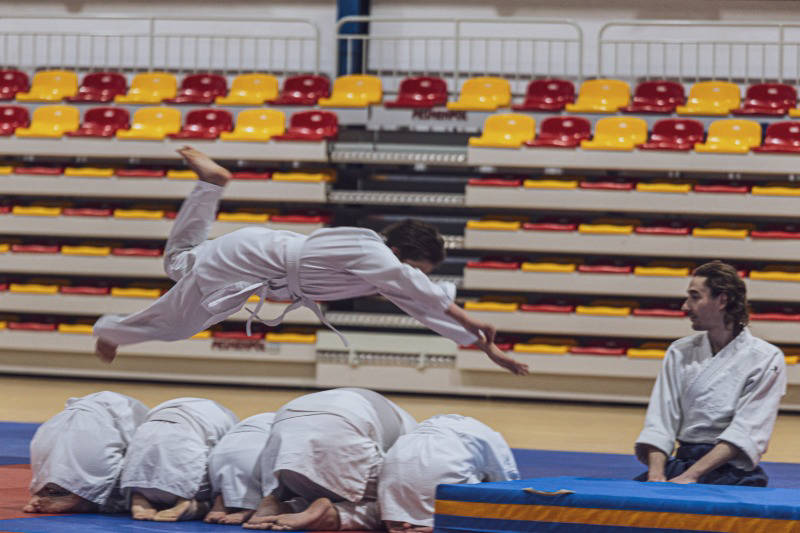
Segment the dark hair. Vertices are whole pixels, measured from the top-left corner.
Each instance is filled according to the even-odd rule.
[[[390,225],[383,229],[382,233],[388,247],[396,249],[398,257],[401,261],[408,260],[424,260],[436,265],[442,262],[445,257],[444,240],[435,226],[420,220],[412,219],[406,219]]]
[[[714,298],[724,293],[727,297],[724,320],[726,325],[733,325],[733,329],[736,334],[749,323],[749,315],[747,303],[746,286],[734,267],[719,260],[715,260],[699,266],[693,272],[693,276],[700,276],[705,277],[705,283]]]

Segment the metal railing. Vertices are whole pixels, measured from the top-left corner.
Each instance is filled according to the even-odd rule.
[[[72,17],[20,17],[0,17],[0,63],[3,67],[32,71],[39,69],[64,69],[85,72],[107,69],[125,72],[165,70],[177,73],[211,71],[227,74],[256,71],[286,75],[294,73],[318,73],[320,66],[320,43],[318,26],[310,20],[290,18],[251,19],[208,17],[144,17],[122,16]]]
[[[559,77],[580,81],[583,73],[583,35],[580,27],[572,21],[516,18],[502,19],[440,19],[351,16],[342,18],[337,25],[336,34],[337,48],[342,42],[347,52],[339,55],[338,72],[368,74],[381,77],[386,92],[394,92],[402,79],[411,76],[431,75],[444,78],[451,93],[456,93],[465,79],[477,76],[497,76],[510,80],[513,94],[523,94],[530,79],[545,77]],[[369,29],[357,31],[366,25]]]

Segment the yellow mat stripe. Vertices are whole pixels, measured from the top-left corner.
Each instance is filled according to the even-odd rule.
[[[632,510],[599,509],[556,506],[513,504],[498,504],[441,500],[436,500],[435,507],[436,513],[474,518],[498,519],[614,526],[618,527],[663,528],[682,529],[688,531],[710,531],[724,533],[795,533],[800,531],[800,521],[776,519],[679,513]]]

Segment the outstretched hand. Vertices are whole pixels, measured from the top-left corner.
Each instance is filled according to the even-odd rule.
[[[102,362],[111,364],[116,356],[117,352],[117,346],[101,338],[98,338],[96,343],[95,352],[96,355]]]
[[[516,375],[527,375],[529,372],[528,364],[521,363],[510,357],[501,350],[494,343],[490,343],[483,347],[484,351],[494,363],[508,370]]]

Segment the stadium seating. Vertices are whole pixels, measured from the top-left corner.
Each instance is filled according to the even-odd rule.
[[[169,133],[177,133],[181,128],[181,113],[178,109],[162,106],[158,107],[148,107],[140,108],[134,113],[131,128],[128,130],[118,130],[116,134],[118,138],[122,139],[143,140],[163,140]]]
[[[70,102],[88,102],[105,103],[112,102],[116,96],[125,94],[127,90],[127,83],[125,78],[122,74],[114,72],[94,72],[86,75],[77,92],[74,96],[65,99]]]
[[[130,116],[126,109],[118,107],[99,107],[86,110],[83,121],[79,129],[65,133],[69,136],[80,137],[111,137],[115,136],[118,130],[126,130],[130,128]]]
[[[630,104],[621,110],[632,113],[673,113],[678,105],[683,105],[686,99],[683,86],[679,83],[665,80],[656,80],[652,81],[646,81],[638,84],[635,90],[633,98]]]
[[[551,78],[531,81],[528,85],[524,101],[520,104],[512,105],[512,110],[523,111],[558,111],[563,110],[566,104],[574,102],[575,98],[575,91],[573,83],[567,80]]]
[[[579,94],[575,103],[571,104],[566,104],[565,109],[571,112],[612,113],[617,111],[621,108],[628,105],[630,89],[629,85],[624,81],[612,79],[597,79],[586,81],[581,85]]]
[[[221,109],[201,109],[190,111],[186,117],[185,124],[180,132],[169,134],[168,137],[176,139],[217,139],[221,132],[230,132],[233,128],[233,118],[229,112]]]
[[[478,137],[469,137],[469,146],[482,147],[513,148],[519,148],[527,141],[532,141],[535,136],[535,120],[531,117],[526,115],[509,113],[510,114],[497,114],[491,115],[485,120],[482,135]]]
[[[0,70],[0,100],[11,100],[15,99],[17,93],[22,92],[27,92],[29,88],[29,80],[26,74],[17,70]]]
[[[573,148],[579,146],[582,141],[591,137],[591,124],[587,119],[575,116],[559,116],[557,117],[549,117],[542,122],[538,136],[534,140],[525,143],[529,146],[536,147]]]
[[[74,72],[57,70],[50,71],[39,71],[34,75],[33,82],[28,92],[18,92],[15,98],[19,101],[59,101],[67,97],[73,96],[77,91],[77,77]]]
[[[645,143],[639,146],[639,149],[646,150],[664,150],[687,151],[692,150],[696,144],[703,141],[705,132],[701,122],[691,119],[662,119],[654,124],[652,130],[649,140]]]
[[[761,145],[761,125],[754,121],[738,119],[726,119],[713,122],[709,127],[706,143],[699,143],[695,145],[695,151],[699,152],[730,153],[746,153],[752,148]]]
[[[647,124],[643,119],[632,117],[608,117],[599,120],[596,124],[593,139],[581,141],[581,148],[588,150],[633,150],[635,146],[642,144],[647,141]]]
[[[506,80],[502,78],[492,77],[479,77],[466,80],[461,89],[458,100],[454,102],[448,102],[446,107],[450,110],[461,110],[494,111],[501,107],[505,107],[509,105],[511,100],[511,94],[510,83]]]
[[[272,138],[277,141],[317,141],[335,139],[338,134],[338,120],[336,114],[328,111],[323,111],[313,110],[295,113],[291,116],[289,126],[284,134]]]
[[[261,142],[268,141],[274,136],[283,134],[285,121],[284,113],[280,111],[271,109],[249,109],[240,112],[237,117],[235,129],[231,132],[222,132],[219,137],[224,141],[238,141]]]
[[[221,75],[209,73],[199,73],[186,76],[182,81],[180,89],[175,97],[167,100],[168,103],[181,104],[212,104],[218,96],[225,96],[228,92],[226,79]]]
[[[374,104],[380,103],[382,99],[382,84],[381,79],[375,76],[367,75],[346,75],[338,78],[334,81],[333,90],[330,98],[319,98],[318,105],[324,107],[364,107]]]
[[[17,128],[27,128],[31,122],[27,108],[19,106],[0,106],[0,136],[6,136],[13,135]]]
[[[740,98],[740,91],[738,85],[730,82],[718,81],[696,82],[690,89],[689,97],[685,106],[679,106],[675,109],[678,114],[693,115],[727,115],[734,109],[739,108]]]
[[[781,116],[786,114],[790,109],[794,108],[797,102],[797,93],[795,89],[788,85],[780,83],[764,83],[750,86],[746,91],[745,97],[742,107],[732,110],[732,113],[736,115],[764,115]]]
[[[752,151],[770,153],[800,153],[800,122],[796,122],[784,121],[770,124],[767,128],[763,144],[752,148]]]
[[[327,98],[330,94],[330,82],[327,77],[315,74],[307,74],[288,77],[284,80],[283,87],[279,96],[270,103],[273,105],[316,105],[319,98]]]
[[[278,80],[274,76],[265,74],[255,73],[238,75],[232,82],[229,94],[217,96],[215,100],[218,105],[262,105],[266,102],[275,99],[278,93]]]
[[[62,136],[66,132],[78,129],[80,120],[80,111],[75,107],[63,105],[50,105],[40,107],[34,110],[32,120],[30,126],[26,128],[17,128],[15,135],[18,137],[42,137],[57,138]]]
[[[119,95],[115,97],[114,101],[118,103],[147,104],[160,103],[164,100],[174,98],[176,94],[177,86],[177,81],[174,75],[166,72],[147,72],[136,75],[132,81],[128,93],[124,95]]]
[[[384,106],[388,108],[428,108],[446,105],[448,97],[448,91],[446,82],[441,78],[425,76],[423,77],[413,77],[404,79],[400,84],[396,100],[384,102]]]

